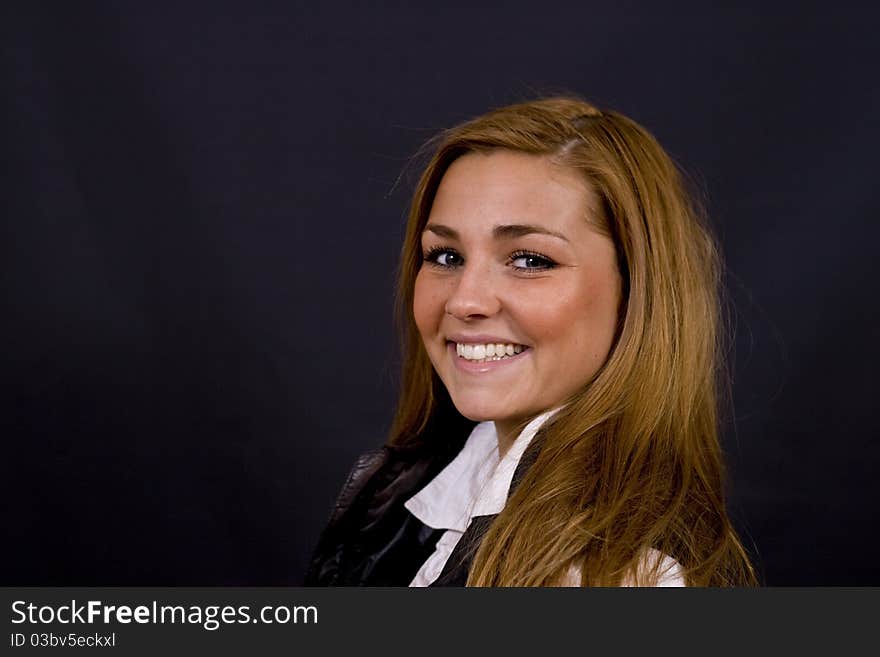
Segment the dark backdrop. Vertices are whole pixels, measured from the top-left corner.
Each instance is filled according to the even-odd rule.
[[[381,443],[391,419],[398,365],[391,318],[393,273],[413,174],[404,172],[409,158],[437,130],[497,105],[555,91],[571,91],[628,114],[649,128],[703,187],[728,265],[728,288],[735,307],[734,420],[724,427],[724,446],[730,460],[730,509],[769,585],[880,584],[876,546],[878,435],[874,403],[878,282],[873,273],[877,240],[878,14],[865,3],[779,4],[752,2],[719,9],[706,3],[464,3],[416,8],[409,3],[20,3],[4,3],[2,21],[2,351],[0,421],[3,443],[2,584],[298,584],[313,544],[353,458]]]

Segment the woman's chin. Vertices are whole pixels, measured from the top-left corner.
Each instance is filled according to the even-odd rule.
[[[457,410],[465,417],[470,420],[478,422],[499,420],[511,415],[510,410],[507,406],[490,400],[476,400],[472,399],[462,400],[458,400],[453,397],[453,402]]]

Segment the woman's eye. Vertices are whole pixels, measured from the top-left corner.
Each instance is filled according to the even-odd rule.
[[[449,249],[438,249],[431,250],[424,255],[424,260],[431,264],[442,267],[455,267],[461,265],[462,259],[458,253]]]
[[[542,270],[549,269],[555,266],[554,262],[548,258],[537,254],[525,253],[513,254],[511,263],[516,269],[525,270]]]

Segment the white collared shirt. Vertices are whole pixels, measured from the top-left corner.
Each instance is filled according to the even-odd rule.
[[[424,524],[435,529],[445,529],[430,557],[425,561],[410,584],[411,587],[425,587],[437,580],[452,552],[474,517],[499,514],[506,504],[514,473],[524,452],[542,425],[559,410],[553,409],[536,417],[524,428],[503,457],[499,457],[497,433],[494,422],[481,422],[475,426],[459,454],[425,487],[405,503],[405,507]],[[662,558],[660,586],[684,586],[679,564],[670,558],[652,549],[649,558]],[[572,572],[566,583],[575,586],[579,583],[578,572]]]

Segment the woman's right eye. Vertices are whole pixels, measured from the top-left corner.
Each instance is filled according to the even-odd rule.
[[[457,252],[448,248],[433,248],[423,255],[424,261],[429,264],[444,268],[448,268],[460,266],[463,260]]]

